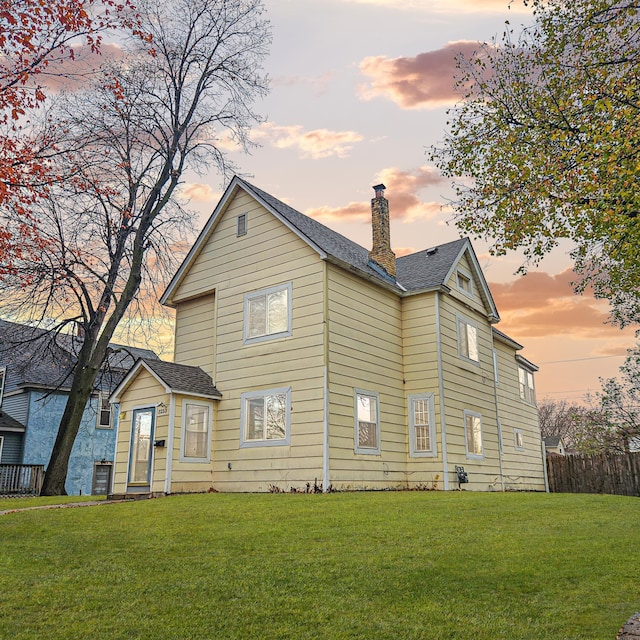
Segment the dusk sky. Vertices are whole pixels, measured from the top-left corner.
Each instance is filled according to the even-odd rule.
[[[453,90],[454,56],[458,51],[473,51],[476,43],[502,33],[506,19],[515,27],[532,22],[530,14],[518,0],[508,9],[507,0],[264,0],[273,29],[273,48],[265,66],[271,78],[271,94],[255,108],[268,120],[253,131],[253,139],[261,145],[249,156],[233,155],[240,171],[259,187],[364,246],[371,246],[370,213],[371,186],[382,182],[386,185],[392,220],[392,245],[398,256],[458,238],[447,201],[453,196],[449,185],[428,162],[425,150],[442,139],[446,126],[446,109],[456,104]],[[474,246],[502,318],[498,328],[525,346],[521,354],[541,367],[536,379],[538,398],[579,401],[585,393],[600,390],[599,377],[616,376],[628,349],[634,345],[634,329],[622,330],[606,325],[607,305],[588,296],[574,297],[569,282],[573,279],[567,246],[562,246],[525,277],[513,275],[521,263],[521,256],[515,253],[499,258],[490,257],[486,242],[474,241]],[[201,228],[224,189],[218,175],[190,176],[184,190],[201,215]]]

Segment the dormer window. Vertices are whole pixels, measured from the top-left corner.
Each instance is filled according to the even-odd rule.
[[[247,213],[243,213],[237,217],[237,236],[239,237],[247,234]]]
[[[471,275],[462,271],[458,270],[456,273],[456,284],[459,291],[470,297],[474,296],[473,295],[472,282]]]

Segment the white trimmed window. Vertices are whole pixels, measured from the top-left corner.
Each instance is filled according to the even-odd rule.
[[[292,297],[292,284],[288,283],[248,294],[244,298],[244,344],[250,344],[256,342],[290,336],[292,323],[291,301]]]
[[[456,273],[456,285],[459,291],[470,297],[473,297],[472,278],[470,274],[459,269]]]
[[[380,454],[380,448],[379,398],[378,393],[356,389],[354,401],[355,421],[355,452],[363,454]]]
[[[0,367],[0,405],[1,407],[2,403],[6,374],[6,367]]]
[[[514,429],[514,445],[516,450],[520,451],[524,451],[525,447],[524,442],[524,435],[522,429]]]
[[[533,373],[523,367],[519,367],[519,392],[521,399],[531,404],[536,404],[536,399],[534,381]]]
[[[288,445],[290,441],[291,387],[263,391],[241,393],[241,447]]]
[[[432,457],[437,455],[435,439],[435,429],[434,394],[412,394],[408,396],[410,440],[410,456],[415,457]]]
[[[96,427],[99,429],[113,429],[113,424],[112,406],[109,400],[109,394],[101,391],[98,395],[98,401],[97,422]]]
[[[237,217],[237,226],[236,233],[238,237],[242,236],[247,234],[247,213],[243,213]]]
[[[479,362],[478,337],[478,332],[477,325],[463,317],[457,316],[458,340],[458,345],[459,355],[464,358],[477,363]]]
[[[211,441],[212,409],[210,404],[189,400],[184,400],[182,406],[182,428],[181,459],[192,461],[208,462],[210,458]]]
[[[481,414],[474,412],[465,410],[464,413],[466,452],[467,458],[480,459],[484,459],[482,432],[482,419]]]

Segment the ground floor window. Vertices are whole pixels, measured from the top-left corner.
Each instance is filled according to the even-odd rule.
[[[435,435],[434,400],[434,394],[430,394],[413,394],[408,397],[410,441],[410,455],[417,457],[436,456]]]
[[[380,448],[379,395],[375,392],[364,391],[355,389],[355,453],[380,454]]]
[[[514,445],[516,450],[522,451],[525,449],[524,442],[524,435],[522,429],[514,429]]]
[[[181,451],[183,459],[193,461],[210,461],[211,428],[212,426],[211,411],[211,406],[206,403],[187,400],[183,402],[182,431],[182,444]]]
[[[483,459],[482,419],[481,414],[470,411],[464,411],[464,417],[466,441],[467,458]]]
[[[263,446],[286,445],[290,443],[291,387],[249,392],[241,394],[241,446]]]

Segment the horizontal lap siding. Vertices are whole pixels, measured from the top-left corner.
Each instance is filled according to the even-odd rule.
[[[400,297],[329,264],[328,269],[329,345],[330,435],[330,479],[335,488],[369,488],[400,485],[406,482],[406,413],[404,405],[402,382],[403,376]],[[381,455],[354,454],[355,415],[354,411],[354,388],[379,393]]]
[[[409,457],[407,463],[407,477],[410,485],[434,483],[438,479],[440,488],[442,488],[443,469],[442,456],[442,442],[439,418],[440,412],[439,384],[438,377],[436,293],[428,293],[403,298],[403,343],[405,394],[434,394],[437,457]]]
[[[205,295],[198,298],[180,303],[176,309],[176,320],[174,362],[200,367],[215,380],[215,295]]]
[[[120,410],[114,467],[114,476],[113,493],[126,493],[133,410],[142,408],[153,407],[162,402],[169,407],[169,395],[164,393],[164,389],[156,379],[145,370],[141,370],[123,395],[119,406]],[[154,448],[153,452],[154,458],[152,484],[151,491],[164,491],[164,480],[165,476],[167,448]],[[159,417],[156,412],[156,419],[155,430],[153,440],[164,439],[169,447],[168,434],[168,414]]]
[[[541,438],[536,407],[520,399],[519,390],[518,365],[515,359],[515,350],[496,339],[493,344],[498,356],[499,379],[497,390],[499,412],[503,437],[503,468],[506,488],[544,490],[544,465],[542,455]],[[524,437],[524,451],[515,449],[514,429],[521,429]]]
[[[442,344],[443,378],[449,480],[452,487],[456,486],[455,465],[462,465],[469,474],[469,489],[488,490],[501,488],[498,428],[496,410],[492,347],[492,329],[485,315],[477,313],[451,296],[441,296],[440,317]],[[458,353],[457,314],[477,324],[479,364],[476,365],[461,358]],[[484,460],[468,459],[466,452],[464,414],[465,409],[482,415],[482,436]]]
[[[317,253],[259,204],[240,190],[221,216],[214,231],[177,291],[177,299],[215,291],[216,300],[215,337],[215,383],[223,397],[218,406],[212,449],[214,487],[222,491],[267,491],[272,484],[282,489],[297,488],[321,478],[322,468],[324,334],[323,315],[323,262]],[[240,449],[240,400],[242,392],[291,387],[291,446],[249,447]],[[290,282],[292,286],[292,336],[243,346],[243,314],[245,294]],[[247,213],[247,235],[236,237],[236,219],[241,213]],[[176,353],[180,353],[182,340],[188,340],[189,331],[186,324],[176,333]]]
[[[213,461],[203,462],[180,461],[181,454],[183,431],[182,421],[185,403],[191,401],[207,405],[212,413],[212,424],[215,429],[216,419],[216,409],[217,401],[210,401],[195,397],[176,395],[174,399],[174,434],[172,454],[171,492],[194,492],[207,490],[213,486]]]

